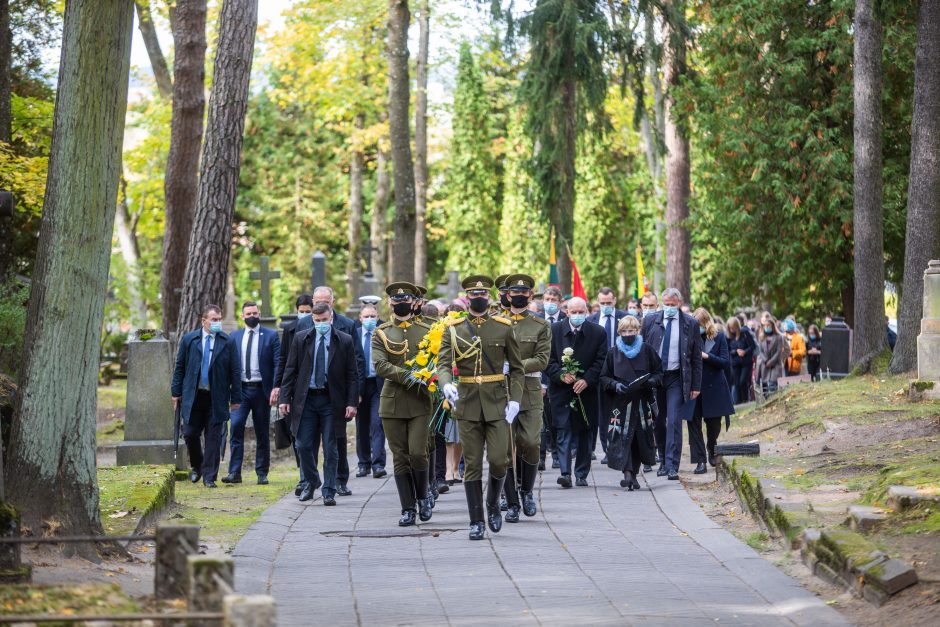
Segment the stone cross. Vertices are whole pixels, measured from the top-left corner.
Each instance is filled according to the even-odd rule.
[[[311,261],[311,292],[320,286],[326,285],[326,255],[321,251],[316,251],[313,255]]]
[[[259,271],[252,271],[249,276],[253,280],[260,280],[261,286],[261,306],[260,308],[262,317],[272,317],[271,303],[270,280],[280,278],[280,271],[271,271],[269,268],[269,256],[261,256],[260,261],[260,267]]]

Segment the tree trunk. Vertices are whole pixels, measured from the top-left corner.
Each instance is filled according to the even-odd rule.
[[[574,250],[574,209],[576,193],[575,186],[575,163],[577,155],[577,135],[578,131],[577,108],[577,84],[575,78],[568,78],[562,84],[563,115],[561,133],[564,150],[560,151],[561,162],[556,165],[562,173],[561,186],[554,224],[562,240],[561,245],[556,245],[557,265],[560,287],[563,293],[570,294],[572,289],[572,273],[571,260],[568,249]],[[573,50],[569,53],[573,58]]]
[[[414,266],[415,281],[420,284],[425,284],[427,279],[427,241],[426,234],[428,173],[427,152],[427,98],[429,43],[429,0],[418,0],[419,48],[416,66],[415,154],[415,163],[414,172],[416,199],[415,251]]]
[[[179,319],[180,328],[189,330],[198,327],[202,309],[208,304],[220,304],[224,298],[232,238],[232,226],[239,176],[241,151],[249,90],[249,83],[257,21],[258,0],[224,0],[220,14],[218,47],[214,67],[214,82],[209,102],[206,130],[193,232],[190,242]]]
[[[685,41],[681,32],[667,18],[666,23],[664,70],[667,86],[665,105],[666,184],[667,192],[666,215],[666,287],[678,288],[685,299],[690,301],[690,236],[686,222],[689,216],[690,176],[689,143],[687,132],[679,119],[679,112],[675,110],[675,102],[672,90],[678,86],[686,71]],[[663,3],[681,15],[682,3],[671,0]]]
[[[159,93],[165,99],[172,99],[172,81],[165,58],[162,52],[157,34],[152,18],[149,2],[142,0],[136,0],[136,5],[138,20],[138,28],[143,38]]]
[[[21,514],[25,525],[40,533],[44,521],[58,520],[61,534],[101,533],[95,452],[96,398],[99,347],[108,274],[128,90],[133,4],[128,0],[72,0],[65,5],[58,84],[40,238],[33,277],[16,408],[5,471],[8,498]]]
[[[854,324],[850,322],[853,329],[853,362],[866,364],[886,346],[884,294],[883,208],[882,155],[883,132],[881,104],[882,88],[882,26],[874,14],[874,0],[856,0],[854,22],[854,184],[853,188],[854,216]]]
[[[160,290],[163,312],[163,328],[167,333],[178,331],[182,285],[185,274],[198,186],[199,159],[203,130],[203,116],[205,104],[205,73],[207,0],[178,0],[172,12],[174,28],[174,74],[170,145],[164,183],[165,205],[165,220]]]
[[[389,157],[387,152],[381,145],[380,140],[376,162],[376,187],[373,210],[370,228],[370,244],[372,248],[372,262],[373,272],[378,284],[383,286],[387,281],[387,229],[386,216],[389,204],[390,192],[390,178],[388,168]]]
[[[136,234],[136,225],[140,214],[131,215],[128,205],[126,181],[122,175],[120,179],[115,225],[120,251],[127,270],[128,291],[131,303],[132,324],[139,328],[146,327],[148,315],[146,303],[142,296],[143,292],[141,279],[142,273],[139,244]]]
[[[912,123],[911,166],[909,183],[904,271],[900,305],[898,309],[898,338],[890,368],[891,372],[898,373],[913,370],[917,365],[916,338],[919,332],[923,308],[923,275],[929,260],[940,258],[940,65],[937,61],[940,57],[940,0],[921,0],[918,6],[914,98]]]
[[[357,136],[355,140],[357,144],[351,154],[350,171],[349,219],[348,234],[348,253],[346,269],[347,276],[348,296],[351,303],[359,295],[355,293],[359,288],[361,253],[362,222],[364,209],[363,186],[364,156],[361,148],[358,143],[361,139]],[[364,126],[364,114],[358,114],[355,121],[355,127],[359,132]]]
[[[10,25],[9,0],[0,0],[0,143],[10,143],[12,135],[12,109],[11,105],[12,89],[11,65],[12,61],[12,33]]]
[[[414,281],[415,235],[416,228],[415,207],[415,182],[410,140],[410,116],[408,31],[410,16],[407,0],[389,0],[387,52],[388,58],[388,112],[395,201],[394,237],[391,255],[390,281]]]

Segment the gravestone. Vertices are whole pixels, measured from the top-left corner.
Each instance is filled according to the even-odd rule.
[[[448,300],[448,305],[458,298],[461,288],[462,290],[459,274],[457,271],[449,271],[447,274],[447,282],[444,290],[444,294]]]
[[[820,366],[822,376],[837,379],[846,377],[850,371],[852,332],[843,317],[833,317],[830,323],[826,325],[822,331],[822,350]]]
[[[924,274],[923,301],[923,316],[921,322],[921,328],[917,340],[918,380],[935,382],[940,380],[940,260],[930,260]]]
[[[129,349],[124,441],[116,446],[117,465],[150,464],[174,464],[173,438],[174,426],[174,414],[170,389],[173,360],[171,342],[161,337],[144,341],[133,339],[128,344]],[[181,446],[180,460],[185,459],[185,447]]]
[[[326,285],[326,255],[321,251],[317,251],[312,255],[311,264],[311,293],[317,288],[315,287]]]

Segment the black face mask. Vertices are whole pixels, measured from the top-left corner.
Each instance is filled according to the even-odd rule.
[[[507,309],[511,306],[511,302],[508,296],[505,292],[501,292],[499,297],[500,303],[503,308]]]
[[[485,296],[480,297],[469,298],[469,307],[472,311],[479,312],[485,312],[489,303],[489,299]]]
[[[244,319],[246,326],[250,328],[256,328],[261,320],[257,317],[252,316]]]
[[[397,303],[393,304],[393,311],[397,317],[407,317],[413,313],[413,304],[408,302],[401,303]]]
[[[528,296],[524,295],[514,295],[510,297],[510,302],[512,307],[518,309],[524,308],[528,306]]]
[[[621,336],[622,341],[623,339],[624,344],[628,346],[632,346],[635,343],[637,335],[628,335],[626,336]]]
[[[412,310],[412,311],[414,315],[420,315],[421,311],[421,305],[415,304]]]

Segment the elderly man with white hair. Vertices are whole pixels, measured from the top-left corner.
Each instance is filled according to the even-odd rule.
[[[588,305],[582,298],[574,297],[567,302],[567,318],[552,324],[552,352],[545,373],[548,379],[552,421],[558,432],[558,444],[561,474],[556,482],[564,488],[571,488],[571,449],[576,448],[575,485],[587,487],[587,476],[590,472],[592,432],[598,426],[598,389],[600,373],[608,351],[605,331],[601,326],[588,320]]]

